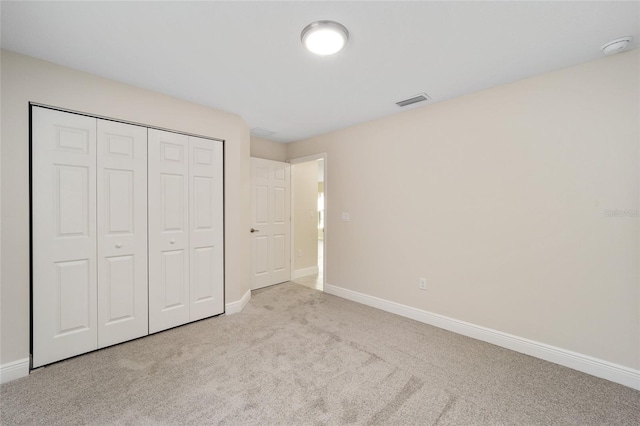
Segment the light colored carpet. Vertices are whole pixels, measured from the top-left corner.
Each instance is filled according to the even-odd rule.
[[[242,313],[205,320],[52,365],[25,378],[0,386],[2,425],[25,424],[231,424],[235,425],[280,424],[304,425],[327,424],[442,425],[451,424],[640,425],[640,393],[629,388],[533,358],[290,283],[255,291],[249,304]]]

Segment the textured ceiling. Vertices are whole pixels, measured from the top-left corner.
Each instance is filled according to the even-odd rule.
[[[600,46],[609,40],[630,34],[635,48],[640,37],[640,2],[597,2],[394,2],[9,2],[0,4],[2,48],[241,115],[250,128],[258,127],[276,132],[266,139],[288,143],[401,111],[394,102],[425,91],[432,97],[432,103],[602,57]],[[346,50],[332,57],[317,57],[302,49],[299,32],[310,22],[323,19],[337,20],[349,29],[351,38]]]

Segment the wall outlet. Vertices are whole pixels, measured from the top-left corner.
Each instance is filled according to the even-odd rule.
[[[419,278],[419,287],[421,290],[425,290],[427,289],[427,285],[426,278]]]

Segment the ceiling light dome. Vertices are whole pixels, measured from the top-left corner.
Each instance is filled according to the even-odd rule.
[[[335,54],[344,48],[348,40],[349,36],[348,30],[342,25],[336,22],[324,20],[314,22],[305,27],[301,34],[301,40],[306,49],[316,54],[323,56]]]

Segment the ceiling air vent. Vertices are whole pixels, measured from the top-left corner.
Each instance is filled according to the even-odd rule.
[[[429,100],[431,99],[426,93],[422,93],[407,99],[397,102],[396,103],[399,107],[403,107],[417,103]]]

